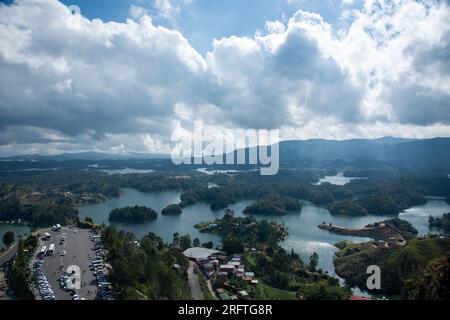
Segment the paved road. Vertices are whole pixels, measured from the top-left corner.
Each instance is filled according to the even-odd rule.
[[[0,255],[0,267],[4,266],[3,265],[11,260],[17,252],[18,248],[18,243],[14,243],[1,257]]]
[[[47,241],[40,240],[40,246],[45,245],[48,247],[51,243],[55,243],[55,253],[51,256],[44,257],[43,271],[47,278],[55,294],[57,300],[71,300],[70,294],[59,287],[58,277],[65,273],[68,267],[73,266],[79,267],[81,279],[81,287],[77,292],[78,296],[87,300],[91,300],[95,298],[96,292],[96,281],[92,271],[89,270],[90,258],[95,255],[93,249],[95,244],[91,240],[92,234],[87,230],[83,230],[76,228],[71,229],[67,228],[62,228],[61,232],[55,232],[48,230],[40,230],[41,237],[45,231],[51,234],[51,239]],[[60,241],[63,235],[67,238],[65,242]],[[62,251],[66,251],[66,256],[61,256]]]
[[[197,274],[194,273],[194,264],[191,260],[189,263],[188,274],[188,278],[189,286],[191,290],[191,293],[193,300],[203,300],[203,296],[199,280]]]

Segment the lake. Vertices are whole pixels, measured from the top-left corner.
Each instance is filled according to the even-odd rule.
[[[343,173],[339,173],[334,176],[326,176],[323,178],[321,178],[317,184],[318,185],[320,185],[324,183],[328,183],[342,186],[347,184],[351,181],[353,180],[364,179],[368,179],[364,177],[345,177]]]
[[[97,171],[108,173],[106,174],[111,175],[118,175],[137,174],[143,174],[156,172],[153,170],[147,169],[149,170],[137,169],[125,168],[123,169],[102,169]]]
[[[315,251],[320,255],[319,267],[333,275],[334,275],[333,256],[338,249],[333,245],[337,242],[344,239],[359,243],[368,241],[368,238],[341,236],[319,229],[318,225],[324,222],[347,227],[362,227],[370,223],[392,218],[391,216],[336,217],[331,215],[327,209],[304,201],[305,204],[301,213],[292,213],[286,216],[260,216],[256,218],[271,220],[283,223],[288,227],[289,237],[281,244],[288,252],[292,249],[301,256],[304,261],[308,261],[310,255]],[[197,237],[203,242],[212,240],[216,245],[220,243],[220,237],[215,235],[200,233],[193,226],[197,223],[223,217],[223,211],[217,212],[211,211],[208,204],[200,203],[184,209],[181,216],[165,216],[159,215],[157,220],[142,224],[130,224],[114,223],[118,228],[132,232],[139,238],[150,232],[157,234],[167,242],[171,242],[173,233],[190,234],[193,238]],[[123,195],[118,198],[111,199],[103,203],[79,207],[80,218],[92,217],[96,223],[102,223],[109,224],[108,217],[111,210],[124,207],[137,205],[150,207],[159,212],[168,205],[180,202],[181,192],[143,193],[133,189],[123,189]],[[422,233],[428,233],[427,221],[429,215],[439,216],[450,211],[450,206],[445,201],[438,199],[430,199],[426,205],[414,207],[403,212],[400,217],[410,222]],[[246,200],[230,206],[235,212],[237,216],[246,216],[241,212],[254,201]]]
[[[400,218],[408,221],[418,230],[419,234],[425,235],[429,233],[437,232],[440,230],[430,229],[428,225],[428,220],[430,215],[434,217],[442,217],[442,215],[446,213],[450,213],[450,205],[446,203],[445,199],[433,198],[428,198],[428,202],[423,205],[413,207],[402,212],[399,216]]]
[[[194,225],[200,222],[223,216],[221,212],[214,213],[210,209],[208,204],[200,203],[184,209],[182,215],[178,216],[164,216],[160,214],[156,220],[141,224],[112,223],[116,226],[121,229],[132,232],[139,238],[151,232],[155,233],[167,242],[171,242],[175,232],[182,234],[190,234],[194,240],[197,236],[202,242],[211,241],[216,243],[220,243],[220,239],[217,235],[204,234],[195,229]],[[122,197],[110,199],[103,203],[84,206],[78,208],[81,218],[92,217],[97,224],[108,223],[109,214],[113,209],[136,205],[150,207],[160,213],[166,206],[180,202],[181,192],[143,193],[133,189],[123,189]]]
[[[6,232],[11,231],[15,234],[15,238],[17,241],[18,236],[24,236],[29,234],[31,230],[28,226],[21,224],[9,224],[1,223],[0,226],[0,247],[4,246],[3,245],[3,237]]]

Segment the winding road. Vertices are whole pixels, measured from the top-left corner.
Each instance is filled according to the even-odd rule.
[[[11,246],[4,254],[0,256],[0,268],[14,257],[18,250],[18,243],[16,242],[15,244],[11,245]]]

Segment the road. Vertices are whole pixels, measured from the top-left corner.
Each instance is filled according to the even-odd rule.
[[[189,286],[191,290],[191,293],[193,300],[203,300],[203,296],[199,280],[197,275],[194,271],[194,263],[191,261],[189,261],[188,274],[188,278]]]
[[[11,246],[1,257],[0,255],[0,267],[4,266],[3,265],[11,260],[17,252],[18,248],[18,244],[17,242]]]

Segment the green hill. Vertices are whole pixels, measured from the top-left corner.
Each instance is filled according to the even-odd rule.
[[[348,285],[355,286],[366,289],[366,283],[368,276],[366,272],[368,266],[373,265],[378,265],[381,270],[381,291],[376,293],[393,294],[403,294],[405,283],[419,274],[425,268],[429,261],[444,255],[449,242],[445,240],[437,238],[429,238],[429,239],[409,241],[406,246],[402,247],[386,248],[382,246],[374,248],[372,243],[356,244],[350,244],[346,246],[336,254],[335,265],[337,274],[345,279]]]

